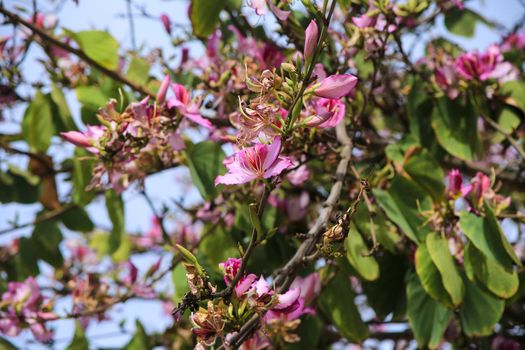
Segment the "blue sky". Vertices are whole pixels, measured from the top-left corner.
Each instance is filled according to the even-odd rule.
[[[93,29],[108,29],[126,48],[131,46],[131,37],[127,19],[118,16],[126,12],[126,2],[122,0],[80,0],[79,7],[71,0],[65,2],[58,15],[59,25],[72,30]],[[171,322],[168,317],[163,317],[160,305],[154,302],[132,301],[116,308],[110,313],[115,320],[128,319],[125,328],[132,332],[135,317],[143,322],[147,331],[160,331]],[[187,194],[180,193],[180,187],[177,187],[178,179],[186,174],[185,170],[166,172],[153,176],[147,180],[146,187],[155,203],[169,203],[171,198],[185,197],[194,200],[199,197],[194,192]],[[478,1],[467,2],[467,7],[474,9],[483,15],[508,27],[515,23],[523,14],[523,9],[517,0],[486,0],[483,5]],[[144,48],[144,53],[155,47],[165,47],[165,58],[174,53],[170,48],[170,38],[165,34],[160,21],[143,18],[135,18],[137,43]],[[126,226],[132,232],[141,232],[149,228],[151,212],[137,191],[131,190],[125,193],[126,205]],[[482,25],[478,25],[474,40],[449,35],[441,23],[436,29],[428,33],[429,37],[445,35],[467,49],[481,49],[498,40],[499,36],[492,30]],[[151,1],[141,0],[134,3],[146,6],[149,13],[156,16],[165,11],[173,21],[186,26],[190,25],[187,15],[187,1]],[[105,322],[89,327],[88,334],[95,346],[120,346],[129,339],[129,335],[115,336],[118,332],[117,322]],[[0,206],[0,230],[9,226],[9,222],[18,214],[23,222],[31,221],[39,205],[27,206],[9,204]],[[24,68],[25,74],[33,81],[46,80],[46,76],[40,65],[33,60],[40,55],[39,49],[34,47],[31,52],[31,56]],[[73,325],[71,321],[61,321],[54,323],[59,341],[53,348],[64,349],[73,333]],[[110,226],[102,201],[98,200],[91,204],[88,209],[94,221],[105,227]],[[50,150],[59,158],[69,153],[72,149],[57,142]],[[20,230],[8,235],[0,236],[0,244],[4,244],[15,237],[30,234],[31,230]],[[67,98],[75,118],[79,121],[79,106],[73,94],[68,94]],[[145,255],[134,261],[139,267],[146,268],[155,260],[154,256]],[[19,121],[25,108],[20,107],[6,113],[9,120]],[[0,132],[16,132],[15,123],[0,123]],[[20,5],[28,7],[30,0],[9,0],[4,2],[9,7]],[[28,346],[27,340],[32,337],[24,335],[15,340],[20,347]],[[274,25],[269,16],[262,19],[250,18],[254,21],[264,21],[269,29]],[[47,1],[40,1],[43,12],[48,12],[52,7],[46,5]],[[0,36],[11,33],[6,27],[0,27]],[[44,348],[37,344],[28,344],[30,349]],[[193,46],[195,56],[202,52],[200,48]],[[24,165],[23,157],[16,160],[20,166]],[[1,152],[0,157],[5,157]],[[66,300],[64,307],[68,305]],[[68,190],[64,188],[63,193]]]

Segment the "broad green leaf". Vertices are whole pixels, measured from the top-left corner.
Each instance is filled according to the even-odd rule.
[[[59,267],[63,265],[63,258],[59,248],[59,245],[63,238],[62,234],[58,226],[57,222],[53,220],[48,220],[35,225],[31,238],[31,242],[36,248],[38,252],[36,256],[41,259],[47,262],[54,267]]]
[[[472,160],[480,151],[480,143],[477,126],[477,114],[474,108],[470,104],[464,105],[459,102],[459,98],[453,101],[445,97],[438,99],[433,110],[432,117],[432,125],[439,143],[446,151],[452,155],[464,160]]]
[[[407,98],[407,114],[409,121],[411,135],[416,139],[419,144],[429,149],[435,144],[435,139],[431,125],[431,119],[433,104],[432,99],[426,94],[422,92],[424,88],[424,84],[420,79],[415,79],[412,84],[410,92]]]
[[[463,282],[453,258],[450,252],[447,240],[436,233],[430,233],[426,238],[426,245],[431,258],[433,262],[439,271],[443,285],[451,298],[453,305],[458,306],[462,302],[465,292]]]
[[[404,165],[404,169],[417,184],[431,195],[435,199],[441,199],[445,191],[445,188],[443,180],[445,176],[441,167],[437,161],[431,156],[427,150],[421,149],[409,158]]]
[[[14,167],[10,167],[7,172],[0,172],[0,202],[4,203],[15,202],[27,204],[31,204],[36,202],[40,194],[39,179],[27,172]]]
[[[33,99],[29,104],[24,115],[22,126],[22,133],[26,141],[31,149],[41,152],[45,152],[51,144],[51,138],[56,132],[53,120],[52,108],[50,104],[50,100],[38,89]]]
[[[131,340],[129,342],[123,349],[124,350],[148,350],[152,348],[149,344],[147,335],[140,321],[137,319],[135,325],[136,323],[136,328],[135,333]]]
[[[219,175],[223,168],[223,164],[222,163],[225,157],[224,153],[219,143],[209,141],[206,141],[195,144],[188,144],[185,153],[193,182],[198,189],[203,198],[208,199],[214,198],[217,194],[217,190],[214,184],[215,178]]]
[[[464,264],[466,273],[469,279],[474,282],[477,281],[498,297],[505,299],[507,299],[515,295],[519,287],[519,281],[517,271],[508,272],[495,262],[489,259],[471,243],[466,245],[464,252]]]
[[[17,350],[19,349],[10,342],[6,339],[2,337],[0,337],[0,350]]]
[[[190,18],[193,30],[193,34],[200,38],[206,38],[214,32],[218,25],[220,12],[224,6],[224,1],[208,0],[192,0],[190,10]]]
[[[507,272],[512,272],[513,268],[513,262],[520,264],[515,254],[510,247],[510,245],[505,237],[499,224],[493,216],[486,205],[486,215],[484,218],[468,212],[464,212],[460,213],[460,220],[459,224],[460,228],[476,248],[480,250],[485,256],[502,266]]]
[[[130,81],[134,82],[139,85],[144,86],[148,83],[149,77],[150,66],[149,62],[142,58],[137,56],[134,56],[131,61],[128,68],[127,73],[127,77]]]
[[[406,298],[405,275],[408,267],[405,258],[386,252],[377,258],[380,268],[379,278],[375,281],[371,282],[363,281],[362,286],[367,299],[368,304],[372,307],[379,318],[384,319],[392,312],[394,320],[400,317],[404,317],[406,305]],[[388,297],[385,297],[385,291],[388,291]]]
[[[432,230],[425,224],[425,218],[419,213],[418,202],[421,210],[429,210],[432,205],[432,201],[429,195],[413,182],[399,175],[393,179],[389,190],[373,189],[373,193],[378,202],[385,212],[389,219],[399,226],[403,233],[413,241],[417,243],[423,240],[426,234]]]
[[[189,289],[187,282],[186,274],[186,270],[182,264],[178,264],[172,271],[172,279],[175,291],[174,292],[174,302],[176,303],[180,302],[185,294]]]
[[[117,69],[119,59],[118,54],[119,42],[114,38],[107,31],[90,30],[75,32],[65,29],[64,32],[76,42],[81,50],[90,58],[102,66],[108,69],[113,70]]]
[[[376,280],[379,276],[379,267],[376,260],[373,256],[364,256],[369,250],[369,248],[358,231],[354,224],[351,224],[347,237],[344,242],[345,252],[346,250],[346,256],[349,262],[355,269],[363,279],[370,281]]]
[[[300,339],[297,343],[292,343],[285,347],[286,350],[296,350],[313,349],[317,349],[320,347],[318,345],[321,339],[324,325],[320,318],[312,315],[307,315],[301,318],[301,322],[297,330],[297,334],[299,335]]]
[[[130,243],[126,236],[124,216],[124,205],[121,196],[117,195],[114,190],[106,190],[106,206],[108,214],[113,226],[110,234],[108,243],[109,251],[112,255],[112,257],[115,261],[120,262],[127,260],[129,255]]]
[[[76,88],[77,99],[82,106],[81,111],[82,121],[86,124],[91,125],[95,125],[99,124],[96,114],[101,107],[105,106],[109,98],[99,87],[95,86],[80,86]]]
[[[75,324],[75,330],[73,338],[71,342],[66,349],[67,350],[89,350],[89,344],[87,338],[86,338],[83,326],[77,321]]]
[[[521,119],[519,114],[517,113],[517,109],[506,106],[502,110],[500,114],[498,119],[498,123],[503,130],[507,133],[511,134],[518,128],[521,123]],[[498,132],[494,134],[492,139],[492,143],[497,143],[501,142],[505,139],[505,135]]]
[[[69,108],[65,97],[61,89],[57,85],[53,83],[52,88],[50,95],[53,105],[53,116],[57,131],[64,132],[78,129],[76,126]]]
[[[73,188],[72,198],[74,203],[83,206],[89,203],[95,196],[95,191],[87,191],[87,188],[91,181],[93,168],[95,164],[95,160],[92,154],[80,148],[76,148],[74,153],[73,166],[73,172],[72,176]]]
[[[501,87],[501,93],[509,95],[512,99],[512,104],[518,106],[525,114],[525,81],[519,80],[511,80],[513,81],[508,81],[504,83]]]
[[[353,216],[352,220],[361,234],[362,233],[369,239],[371,239],[371,230],[373,225],[377,240],[381,246],[391,252],[395,252],[397,243],[401,240],[401,236],[398,234],[394,225],[387,221],[385,216],[382,211],[378,210],[372,215],[368,210],[367,205],[362,201],[357,207],[357,209]]]
[[[86,211],[81,207],[75,206],[75,207],[67,211],[59,217],[65,226],[69,229],[73,231],[85,232],[89,232],[94,230],[94,225]]]
[[[459,313],[463,332],[467,335],[476,337],[485,336],[492,334],[495,325],[499,320],[503,312],[505,304],[503,300],[499,299],[478,287],[466,278],[463,278],[466,289],[465,299]]]
[[[236,256],[238,255],[237,247],[230,234],[226,231],[224,227],[221,226],[216,228],[213,232],[205,237],[201,242],[199,246],[199,253],[201,253],[209,263],[209,266],[216,271],[220,271],[218,264],[224,261],[229,257]],[[199,257],[199,263],[201,260]]]
[[[21,237],[18,242],[19,248],[18,253],[15,258],[15,263],[17,275],[17,280],[23,280],[30,276],[36,276],[39,272],[39,268],[37,262],[38,258],[37,257],[39,253],[37,247],[32,240],[26,237]]]
[[[360,342],[367,338],[369,333],[368,327],[362,320],[359,312],[354,302],[354,295],[349,277],[345,276],[341,273],[337,273],[331,280],[327,286],[322,289],[318,302],[321,310],[331,321],[343,337],[351,341]]]
[[[425,243],[421,243],[418,247],[415,256],[415,263],[416,271],[423,289],[434,299],[446,307],[453,308],[454,304],[443,283],[443,279],[438,269],[432,260]]]
[[[415,338],[420,348],[427,346],[431,349],[436,349],[441,342],[445,330],[452,315],[452,311],[437,302],[427,294],[421,285],[417,276],[413,275],[407,280],[407,314],[409,322]]]
[[[452,33],[460,36],[469,37],[473,37],[475,33],[476,24],[479,22],[483,23],[490,27],[493,25],[480,15],[477,13],[469,9],[452,8],[445,15],[445,20],[444,22],[447,29]]]

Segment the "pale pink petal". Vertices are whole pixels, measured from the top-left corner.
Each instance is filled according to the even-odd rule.
[[[357,84],[357,77],[350,74],[336,74],[328,77],[322,80],[319,87],[315,89],[314,94],[317,96],[332,99],[338,99],[347,95],[354,89]]]
[[[268,152],[265,159],[264,160],[263,169],[267,169],[271,167],[278,157],[281,149],[281,141],[280,137],[276,137],[271,145],[267,146],[263,146],[268,148]]]
[[[275,161],[273,165],[265,171],[263,177],[266,178],[277,176],[283,172],[285,170],[293,167],[294,165],[292,159],[291,159],[287,157],[281,157]]]

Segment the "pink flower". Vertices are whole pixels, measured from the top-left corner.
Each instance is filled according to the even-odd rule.
[[[261,16],[265,15],[268,11],[267,2],[267,0],[252,0],[248,3],[251,8],[254,9],[257,15]]]
[[[300,295],[304,300],[307,305],[313,302],[314,300],[319,294],[321,290],[321,283],[318,272],[314,272],[305,277],[296,277],[292,284],[290,288],[296,288],[300,289]]]
[[[296,169],[287,174],[287,178],[290,183],[295,186],[300,186],[304,184],[309,178],[310,176],[310,172],[306,164],[303,164]]]
[[[219,266],[224,272],[224,280],[226,284],[229,284],[235,277],[241,265],[241,259],[235,258],[229,258],[224,262],[219,264]]]
[[[160,16],[160,19],[164,27],[165,31],[169,34],[171,34],[171,21],[168,15],[164,13],[163,12]]]
[[[214,128],[210,121],[204,118],[200,114],[199,109],[199,105],[192,100],[187,90],[183,85],[173,83],[171,86],[175,96],[169,99],[167,103],[168,108],[176,108],[182,115],[196,123],[210,129]]]
[[[503,61],[503,56],[500,50],[496,45],[492,45],[482,54],[475,52],[464,53],[455,60],[455,68],[460,76],[467,80],[471,80],[478,79],[482,81],[489,79],[504,79],[508,80],[512,79],[512,75],[517,75],[513,71],[513,67],[508,63]]]
[[[321,81],[319,86],[314,90],[314,94],[319,97],[322,97],[330,99],[338,99],[349,94],[353,90],[357,84],[357,77],[350,74],[336,74],[338,75],[333,75],[326,78]]]
[[[491,188],[491,181],[489,177],[479,171],[471,181],[470,185],[466,186],[464,190],[464,195],[468,197],[470,202],[478,209],[482,204],[484,199],[490,196],[492,191]]]
[[[271,145],[261,144],[246,148],[225,159],[224,163],[228,170],[226,174],[222,176],[218,176],[215,180],[215,185],[222,184],[228,185],[245,183],[257,179],[268,178],[276,176],[286,169],[293,167],[293,163],[290,158],[279,155],[281,146],[281,139],[277,137]]]
[[[369,16],[366,14],[364,14],[358,17],[353,17],[352,20],[353,24],[362,29],[365,28],[374,27],[376,24],[377,20],[377,16]]]
[[[102,126],[93,126],[87,125],[87,130],[84,132],[72,131],[66,132],[62,132],[61,135],[65,140],[77,146],[84,148],[88,151],[95,154],[99,153],[99,150],[97,148],[98,141],[102,136],[103,138],[106,128]]]
[[[316,22],[314,18],[310,23],[306,29],[305,32],[304,54],[304,58],[307,59],[311,57],[313,55],[315,47],[316,47],[318,39],[318,27]]]
[[[291,13],[291,11],[282,10],[275,5],[272,0],[271,0],[267,2],[269,3],[268,4],[272,13],[276,16],[275,17],[282,21],[286,21]]]
[[[462,179],[460,171],[457,169],[452,169],[448,174],[448,176],[447,195],[451,197],[451,198],[455,198],[462,193]]]
[[[337,126],[343,119],[345,115],[346,109],[345,103],[338,99],[331,99],[315,97],[310,101],[311,104],[310,109],[312,109],[314,114],[313,118],[307,121],[306,124],[311,127],[326,128],[331,128]]]

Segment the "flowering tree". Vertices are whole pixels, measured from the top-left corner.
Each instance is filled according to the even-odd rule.
[[[187,9],[192,28],[176,27],[169,14],[152,14],[128,1],[132,32],[134,15],[159,20],[177,51],[176,59],[134,48],[126,49],[105,30],[72,31],[61,27],[54,16],[40,11],[36,0],[28,7],[0,5],[3,23],[13,34],[0,38],[2,122],[17,125],[0,135],[0,201],[38,207],[34,218],[21,218],[0,232],[11,237],[0,250],[0,349],[16,348],[8,339],[30,331],[38,342],[53,344],[55,322],[64,319],[76,320],[76,330],[68,349],[90,349],[85,329],[106,319],[112,308],[133,298],[162,301],[174,320],[162,333],[147,334],[140,323],[125,349],[150,349],[157,346],[175,349],[321,349],[355,343],[403,348],[416,343],[419,348],[437,348],[447,343],[459,348],[518,349],[525,339],[524,228],[525,159],[524,142],[525,88],[523,19],[510,29],[488,20],[460,0],[295,0],[193,0]],[[149,175],[186,167],[197,201],[175,201],[175,206],[153,201],[144,187]],[[449,39],[424,35],[443,19],[448,32],[470,38],[479,23],[502,35],[500,40],[484,50],[467,52]],[[145,198],[153,214],[151,229],[144,233],[129,233],[124,223],[124,192],[136,192]],[[43,55],[37,59],[49,77],[44,83],[25,88],[27,70],[21,69],[31,46],[41,46]],[[96,199],[104,201],[112,228],[96,227],[86,209]],[[132,260],[142,254],[155,254],[157,263],[139,269]],[[181,182],[164,184],[166,191],[186,193]],[[80,116],[67,105],[72,91],[80,106]],[[63,298],[72,300],[69,308],[55,306]],[[59,146],[68,153],[63,159],[52,150]],[[29,226],[30,236],[12,234]],[[274,21],[276,29],[268,29],[265,21]],[[423,55],[413,52],[417,45],[423,47]],[[192,53],[203,47],[204,55]]]

